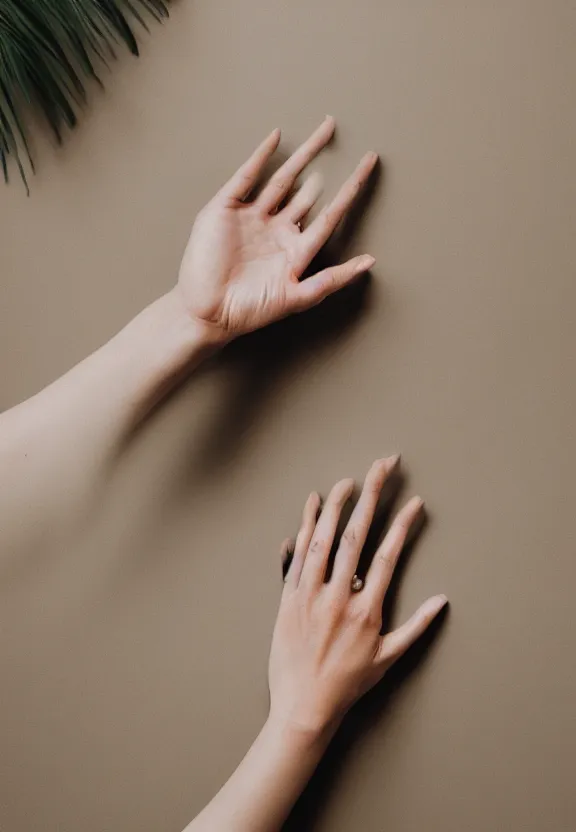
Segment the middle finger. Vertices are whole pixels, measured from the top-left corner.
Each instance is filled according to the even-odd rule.
[[[385,459],[377,460],[371,467],[366,476],[362,491],[341,538],[336,555],[331,581],[337,591],[343,591],[349,593],[351,580],[357,569],[359,557],[368,535],[384,483],[398,462],[400,456],[396,455]]]

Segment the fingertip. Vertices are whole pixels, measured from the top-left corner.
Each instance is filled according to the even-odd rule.
[[[369,473],[379,475],[388,475],[394,470],[400,459],[400,455],[398,454],[392,456],[383,458],[376,459],[371,465]]]
[[[421,510],[424,506],[424,501],[422,497],[417,495],[410,499],[406,506],[406,508],[412,511],[416,512]]]
[[[376,259],[371,255],[366,254],[361,256],[357,261],[355,267],[355,273],[358,274],[364,272],[368,270],[373,266],[376,261]]]
[[[369,151],[362,157],[358,165],[359,169],[369,168],[370,169],[375,166],[379,159],[378,154],[373,151]]]
[[[334,487],[334,491],[341,496],[346,499],[351,495],[355,487],[355,480],[352,478],[344,478],[337,483]]]
[[[449,601],[448,597],[444,593],[431,597],[427,603],[429,612],[434,616],[436,615],[449,605]]]
[[[350,497],[354,490],[356,485],[355,479],[353,478],[347,478],[347,479],[343,481],[346,483],[346,489],[345,489],[348,497]]]
[[[321,499],[317,491],[312,491],[308,498],[308,505],[311,509],[316,508],[320,505]]]

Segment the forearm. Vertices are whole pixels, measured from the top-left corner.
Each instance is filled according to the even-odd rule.
[[[291,809],[316,767],[333,733],[306,733],[284,726],[269,719],[252,746],[234,773],[216,796],[184,832],[277,832],[285,821]]]
[[[4,494],[52,477],[71,477],[71,484],[77,476],[85,483],[109,457],[119,443],[176,381],[217,348],[217,342],[205,328],[192,322],[174,291],[153,302],[106,344],[38,394],[0,416],[0,462],[3,472],[3,490]]]

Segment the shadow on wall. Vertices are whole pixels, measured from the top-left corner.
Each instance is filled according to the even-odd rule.
[[[181,455],[189,460],[179,479],[173,485],[176,494],[188,494],[190,481],[207,480],[219,476],[223,467],[229,464],[241,450],[243,439],[262,419],[275,395],[282,387],[287,376],[313,356],[329,348],[336,340],[341,341],[360,321],[368,306],[370,283],[369,275],[365,275],[354,284],[328,298],[314,309],[286,319],[242,338],[228,346],[212,363],[212,369],[222,370],[226,376],[226,398],[211,419],[204,436],[194,436]],[[330,265],[346,260],[349,256],[359,223],[382,183],[382,170],[377,168],[347,217],[306,273],[312,274]]]
[[[103,477],[107,483],[126,462],[126,471],[147,447],[146,436],[167,437],[160,456],[154,457],[154,476],[138,480],[139,492],[134,501],[139,517],[138,526],[143,541],[131,563],[128,553],[123,553],[122,568],[127,576],[142,565],[150,531],[170,524],[181,509],[189,516],[192,494],[202,492],[221,482],[223,474],[238,462],[239,455],[250,451],[247,434],[256,432],[274,410],[279,393],[288,385],[290,375],[305,374],[307,362],[345,339],[360,321],[368,306],[370,282],[366,275],[353,285],[328,298],[314,309],[291,317],[235,341],[221,353],[198,368],[187,381],[156,406],[146,419],[122,442]],[[382,184],[382,171],[377,167],[343,222],[308,270],[309,274],[345,260],[350,256],[359,224]],[[218,376],[218,384],[213,386],[217,398],[210,402],[209,413],[199,416],[193,403],[195,391],[212,376]],[[94,502],[97,511],[100,492],[96,492]],[[283,159],[275,157],[275,167],[283,163]]]
[[[405,686],[416,679],[431,659],[433,649],[445,624],[449,608],[444,608],[426,632],[386,674],[385,685],[381,683],[361,699],[361,707],[355,707],[347,716],[315,773],[297,803],[284,827],[284,832],[306,832],[313,830],[320,823],[330,797],[337,787],[338,779],[349,758],[351,749],[377,726],[391,716],[395,700]]]
[[[347,716],[315,773],[297,803],[283,829],[287,832],[302,832],[313,829],[321,820],[331,795],[337,789],[338,779],[347,763],[352,747],[363,741],[364,736],[391,714],[395,700],[402,688],[422,672],[444,625],[449,608],[445,607],[422,637],[412,647],[386,674],[385,684],[381,683],[362,698],[360,706],[353,709]],[[357,573],[364,578],[376,551],[386,532],[406,485],[404,472],[398,467],[388,478],[381,493],[373,522],[361,554]],[[422,509],[410,530],[386,595],[382,617],[382,634],[390,630],[397,602],[400,585],[410,560],[429,522],[428,515]],[[338,541],[353,509],[353,501],[349,501],[339,523],[338,534],[334,537]],[[337,547],[337,542],[332,551],[327,573],[331,571]],[[289,567],[289,560],[283,563],[283,574]]]

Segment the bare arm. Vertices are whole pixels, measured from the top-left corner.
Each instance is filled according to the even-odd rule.
[[[364,581],[359,582],[356,574],[360,553],[366,540],[382,485],[397,459],[378,460],[369,471],[359,500],[340,540],[330,581],[325,582],[326,569],[341,511],[352,491],[354,481],[344,480],[335,484],[319,517],[319,496],[312,493],[306,505],[282,596],[272,644],[269,669],[270,713],[264,728],[230,780],[184,832],[278,832],[304,786],[309,779],[347,710],[385,675],[386,671],[426,629],[448,600],[442,595],[430,597],[404,625],[382,637],[382,605],[408,531],[422,507],[421,498],[413,498],[399,513],[375,555]]]
[[[0,415],[0,458],[3,470],[3,487],[22,479],[68,475],[74,481],[90,480],[90,472],[97,470],[106,460],[118,441],[138,422],[184,372],[192,369],[217,346],[201,326],[190,319],[173,290],[149,306],[107,343],[60,378],[31,398]]]
[[[39,480],[38,493],[46,494],[45,480],[66,478],[69,493],[97,471],[117,444],[172,386],[204,358],[234,338],[316,304],[372,266],[374,258],[364,255],[300,281],[305,270],[346,212],[376,163],[376,154],[367,154],[333,201],[307,228],[301,226],[320,193],[314,176],[286,203],[299,174],[326,144],[334,133],[334,121],[328,117],[267,183],[256,200],[250,200],[251,193],[280,140],[280,131],[273,131],[196,218],[175,287],[141,313],[108,343],[37,395],[0,416],[0,466],[3,472],[3,496],[17,506],[22,491]]]
[[[268,719],[252,746],[234,773],[216,796],[194,821],[187,826],[185,832],[269,832],[279,830],[296,800],[314,771],[326,748],[331,736],[299,732],[292,726]]]

